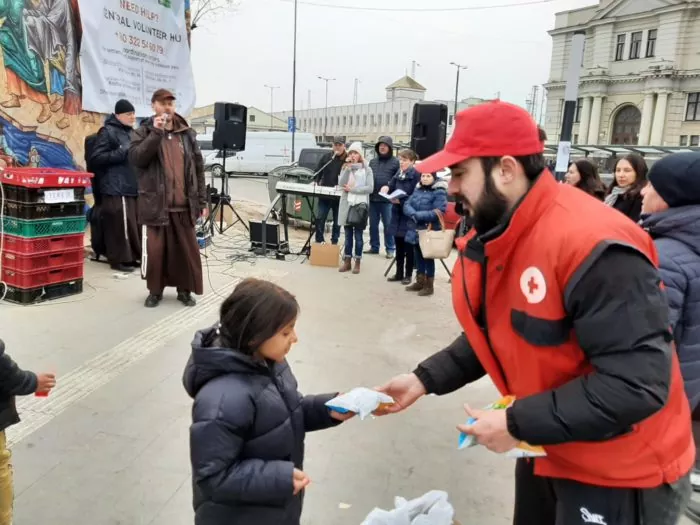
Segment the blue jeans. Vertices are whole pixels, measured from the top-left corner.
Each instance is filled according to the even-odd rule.
[[[345,243],[344,258],[353,258],[353,244],[354,246],[355,256],[356,260],[362,257],[364,241],[363,236],[363,230],[349,226],[344,226],[345,236]]]
[[[370,233],[370,247],[373,252],[378,252],[380,248],[379,223],[382,222],[384,227],[384,236],[385,248],[387,252],[395,252],[395,242],[393,236],[388,235],[388,229],[390,224],[392,212],[392,204],[389,202],[370,202],[370,219],[369,223]]]
[[[337,244],[340,236],[340,227],[338,222],[339,210],[339,200],[326,199],[320,198],[318,202],[318,214],[316,222],[316,230],[315,239],[318,244],[324,242],[324,231],[329,212],[332,212],[333,222],[331,240],[332,244]]]
[[[435,259],[425,259],[418,243],[415,247],[415,254],[417,273],[425,275],[429,278],[434,278],[435,274]]]

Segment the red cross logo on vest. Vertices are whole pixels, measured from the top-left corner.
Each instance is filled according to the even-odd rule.
[[[543,274],[537,267],[529,267],[522,273],[520,280],[520,288],[528,303],[533,304],[541,303],[545,299],[547,291],[546,282]]]

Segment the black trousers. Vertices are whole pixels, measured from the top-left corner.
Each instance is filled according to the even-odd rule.
[[[513,525],[583,525],[587,524],[602,525],[676,525],[686,506],[692,490],[688,475],[672,485],[665,485],[652,489],[625,489],[590,486],[574,481],[539,477],[534,474],[534,461],[520,458],[516,463],[516,487]]]
[[[407,244],[404,237],[399,237],[395,237],[396,251],[396,276],[403,278],[412,276],[415,264],[414,249],[413,245]]]

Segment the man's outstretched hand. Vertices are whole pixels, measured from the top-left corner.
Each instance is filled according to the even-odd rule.
[[[38,373],[37,376],[37,384],[36,393],[41,394],[46,394],[50,392],[56,385],[56,379],[55,374],[51,373]]]
[[[408,408],[427,393],[425,387],[414,373],[397,376],[383,386],[376,389],[376,390],[392,397],[395,402],[393,405],[384,405],[374,413],[376,415],[381,416],[400,412]]]

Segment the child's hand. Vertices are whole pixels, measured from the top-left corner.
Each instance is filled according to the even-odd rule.
[[[296,496],[312,482],[303,471],[295,468],[293,472],[293,482],[294,490],[293,494]]]
[[[44,394],[49,392],[55,387],[56,383],[55,374],[51,373],[41,373],[37,375],[37,384],[36,393]]]
[[[342,413],[332,410],[330,410],[330,414],[333,419],[343,422],[348,420],[352,418],[357,414],[353,412]]]

